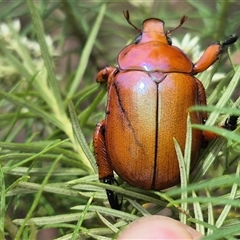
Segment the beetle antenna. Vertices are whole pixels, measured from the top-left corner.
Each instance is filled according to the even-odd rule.
[[[166,34],[168,35],[169,34],[183,25],[183,23],[187,20],[187,16],[184,15],[181,19],[179,25],[176,27],[172,29],[167,31]]]
[[[134,25],[132,23],[130,20],[130,15],[128,10],[126,10],[126,12],[123,11],[124,16],[128,23],[135,28],[138,33],[141,33],[142,31]]]

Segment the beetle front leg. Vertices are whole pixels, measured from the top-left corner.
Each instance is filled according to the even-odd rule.
[[[237,41],[237,37],[236,35],[232,35],[227,39],[222,42],[223,43],[217,42],[216,42],[212,44],[208,47],[200,58],[194,65],[193,70],[193,74],[196,74],[204,71],[208,68],[216,61],[217,61],[219,56],[222,52],[224,48],[225,47],[236,42]]]
[[[116,183],[118,184],[116,180],[114,178],[113,171],[107,152],[105,142],[105,120],[102,120],[101,122],[97,124],[94,134],[93,138],[94,152],[96,159],[98,167],[99,179],[103,181],[104,183],[112,185],[112,184]],[[121,202],[119,203],[117,195],[112,191],[110,190],[106,190],[107,194],[108,200],[112,208],[116,209],[120,209],[121,207]]]
[[[107,85],[108,89],[112,82],[114,75],[117,73],[118,69],[110,66],[105,68],[98,72],[96,80],[98,83],[102,83],[107,82]]]

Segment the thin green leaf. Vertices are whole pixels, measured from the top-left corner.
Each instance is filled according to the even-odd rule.
[[[5,223],[4,225],[5,217],[5,185],[4,176],[1,165],[0,163],[0,184],[1,188],[0,193],[0,239],[4,239],[5,238],[4,235],[4,229]]]
[[[212,164],[221,150],[226,141],[224,140],[226,139],[217,139],[213,144],[208,150],[209,151],[207,155],[205,156],[201,162],[200,161],[196,167],[196,169],[199,171],[196,171],[196,175],[194,176],[193,177],[191,182],[198,182],[201,180],[208,170],[212,165]]]
[[[240,116],[240,109],[234,108],[218,108],[215,106],[208,105],[204,106],[196,105],[197,106],[193,106],[189,108],[190,111],[195,110],[193,111],[197,111],[214,112],[220,114],[226,114]]]
[[[56,80],[55,73],[51,57],[50,56],[47,45],[45,39],[45,35],[41,17],[40,16],[37,9],[34,4],[32,0],[26,0],[26,1],[28,5],[32,20],[33,25],[39,42],[40,47],[43,60],[44,60],[45,66],[47,70],[49,79],[48,83],[49,83],[52,89],[52,91],[55,97],[56,103],[58,107],[59,115],[65,115],[64,107],[60,93],[58,85]]]
[[[135,215],[124,212],[117,210],[111,209],[106,207],[94,206],[90,206],[89,209],[89,211],[97,211],[104,215],[114,216],[120,218],[124,219],[128,221],[130,220],[131,221],[138,219],[139,218]],[[78,210],[83,211],[83,210],[85,207],[85,205],[81,205],[83,206],[77,206],[70,208],[74,210]]]
[[[212,126],[203,125],[193,124],[192,127],[194,127],[194,128],[215,133],[220,136],[224,137],[230,140],[234,141],[239,144],[240,142],[240,135],[234,132],[227,130],[223,128]]]
[[[230,236],[239,236],[240,232],[239,227],[239,225],[235,225],[227,228],[226,227],[218,229],[217,229],[214,231],[212,232],[214,233],[208,236],[203,237],[202,240],[216,240],[223,239],[223,237],[226,239],[236,239],[238,238],[234,238]]]
[[[64,142],[65,141],[60,141],[56,140],[56,141],[50,144],[40,151],[40,152],[30,156],[30,157],[20,162],[15,164],[8,168],[8,171],[12,171],[10,170],[13,169],[29,162],[36,158],[38,156],[40,156],[47,152],[53,148],[56,148],[54,147],[58,146]]]
[[[225,205],[220,215],[217,220],[215,225],[216,225],[217,228],[221,228],[230,211],[232,207],[231,205]],[[236,196],[237,191],[239,186],[237,183],[234,183],[232,186],[231,192],[229,196],[229,200],[234,200]],[[239,162],[236,172],[236,177],[239,177],[240,173],[240,162]]]
[[[41,185],[36,183],[22,182],[18,184],[18,189],[14,189],[9,191],[6,195],[7,196],[12,196],[20,194],[25,194],[28,192],[26,191],[33,192],[38,192],[41,187]],[[58,194],[62,195],[71,196],[77,197],[80,196],[78,191],[68,189],[60,184],[47,185],[44,187],[44,191],[47,192],[54,194]]]
[[[98,212],[96,212],[96,213],[98,217],[101,221],[101,222],[115,233],[119,232],[119,229],[109,222],[103,215]]]
[[[214,217],[214,213],[213,204],[209,202],[208,204],[207,202],[208,216],[208,224],[213,225],[214,225],[215,221]],[[213,233],[213,232],[212,228],[207,228],[207,235],[209,235]],[[207,189],[206,192],[207,197],[210,197],[210,193]],[[202,208],[203,209],[204,209],[203,205]]]
[[[61,154],[53,163],[48,173],[44,179],[42,183],[41,187],[36,195],[32,205],[28,212],[26,217],[25,218],[16,235],[15,239],[17,240],[21,238],[21,236],[23,233],[26,223],[28,222],[37,206],[41,196],[44,189],[44,187],[47,183],[51,175],[51,174],[54,170],[56,166],[61,158]]]
[[[128,198],[127,197],[127,201],[129,201],[133,207],[137,209],[143,216],[148,216],[151,214],[146,210],[148,209],[146,209],[140,204],[135,201]]]
[[[235,200],[225,199],[221,197],[195,197],[191,198],[189,197],[188,199],[182,200],[181,199],[175,200],[170,204],[167,204],[170,206],[176,204],[183,203],[181,202],[185,201],[189,203],[199,202],[200,203],[206,203],[210,202],[217,205],[231,205],[233,207],[240,207],[240,203],[239,200]]]
[[[74,106],[71,100],[69,98],[68,103],[68,105],[71,118],[73,128],[75,136],[77,139],[82,149],[86,156],[89,161],[90,162],[86,162],[87,166],[88,165],[90,164],[92,168],[93,168],[96,173],[97,171],[96,162],[94,157],[92,153],[89,148],[84,136],[80,127],[77,115],[76,114]]]
[[[91,185],[100,187],[104,189],[108,189],[112,191],[123,195],[128,196],[134,199],[137,199],[142,200],[146,202],[150,202],[158,204],[165,207],[167,203],[159,199],[159,196],[164,197],[164,195],[167,197],[167,195],[166,194],[163,194],[158,191],[155,192],[153,191],[157,196],[157,198],[155,198],[146,194],[146,191],[142,190],[139,189],[139,192],[131,190],[124,189],[118,186],[112,185],[108,185],[103,183],[95,182],[85,182],[83,181],[81,182],[87,185]],[[169,198],[167,198],[170,202],[172,200]]]
[[[102,100],[106,93],[106,89],[102,89],[99,93],[94,99],[93,101],[88,107],[85,111],[81,112],[80,116],[79,114],[80,124],[82,126],[84,126],[89,118],[89,117],[93,112],[99,104],[100,101]]]
[[[38,226],[52,225],[50,226],[56,225],[61,223],[65,223],[77,221],[81,216],[82,213],[70,213],[68,214],[59,214],[55,216],[38,217],[30,218],[29,222],[26,223],[26,225],[31,225],[29,224],[33,223]],[[85,217],[85,221],[94,217],[95,213],[91,212],[86,214]],[[13,222],[18,225],[22,225],[24,220],[25,219],[15,219]],[[75,229],[75,224],[74,227]]]
[[[200,203],[198,201],[194,201],[196,202],[193,202],[194,214],[196,219],[200,221],[204,221],[203,217],[203,213],[201,209]],[[196,230],[202,234],[205,235],[205,231],[204,227],[200,224],[196,224]],[[192,197],[195,198],[198,196],[196,194],[193,190],[192,192]]]
[[[94,194],[88,201],[78,221],[75,229],[74,230],[72,237],[73,240],[76,240],[78,238],[78,234],[84,220],[87,213],[88,209],[91,204],[92,201],[94,197]]]
[[[12,189],[18,185],[20,185],[18,184],[22,182],[29,181],[27,180],[31,177],[25,175],[19,178],[10,185],[6,190],[6,194]]]
[[[216,177],[213,179],[208,179],[200,182],[189,184],[185,191],[191,192],[192,191],[202,190],[206,188],[213,188],[226,186],[232,186],[234,183],[239,184],[240,184],[240,178],[235,177],[237,176],[227,175],[223,175],[225,176]],[[168,195],[169,197],[173,197],[178,195],[181,194],[182,190],[181,188],[178,188],[174,189],[169,189],[168,191]]]
[[[21,107],[25,107],[38,116],[48,121],[54,125],[59,127],[60,129],[64,129],[64,126],[62,122],[61,122],[52,115],[44,111],[38,107],[34,105],[28,101],[26,101],[23,99],[15,96],[11,94],[6,93],[2,91],[0,91],[0,97],[1,97],[16,105]]]
[[[106,3],[102,3],[101,7],[100,8],[99,13],[95,22],[89,35],[89,37],[83,50],[81,56],[77,70],[76,74],[72,82],[71,87],[68,93],[68,98],[71,98],[80,84],[80,82],[86,69],[90,54],[95,43],[95,38],[96,40],[97,35],[103,19],[105,11],[106,11]]]
[[[236,87],[240,80],[240,67],[239,65],[236,69],[236,71],[232,79],[229,84],[224,91],[224,92],[219,100],[215,106],[220,109],[221,108],[223,108],[226,104],[228,100],[229,100],[236,88]],[[213,125],[216,121],[219,114],[211,114],[206,122],[206,125]]]

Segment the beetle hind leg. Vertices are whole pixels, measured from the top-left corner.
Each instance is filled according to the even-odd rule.
[[[118,195],[113,192],[113,191],[106,189],[106,191],[108,199],[110,205],[113,209],[120,210],[122,205],[122,197],[120,201],[119,201]],[[103,181],[104,183],[112,185],[116,183],[118,186],[118,182],[113,178],[115,177],[107,177],[103,179]]]
[[[239,116],[233,115],[226,119],[226,120],[224,124],[219,126],[220,127],[226,129],[230,131],[234,131],[237,127],[238,124],[237,123]],[[206,143],[211,140],[216,139],[214,138],[220,137],[215,133],[207,131],[203,131],[203,137]]]
[[[94,152],[96,159],[98,167],[99,179],[103,181],[104,183],[112,185],[116,183],[118,185],[117,181],[114,179],[113,170],[107,153],[105,141],[105,120],[104,120],[99,123],[96,126],[93,138]],[[107,194],[108,200],[112,208],[116,209],[120,209],[121,208],[122,200],[118,202],[118,196],[114,192],[110,190],[106,190]]]
[[[239,117],[240,116],[231,115],[233,116],[231,116],[227,119],[226,120],[223,126],[223,128],[224,128],[231,131],[235,130],[237,127],[237,121]]]

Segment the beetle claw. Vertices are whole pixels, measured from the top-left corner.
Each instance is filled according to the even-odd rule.
[[[113,209],[120,210],[122,205],[122,197],[120,202],[119,203],[118,195],[112,191],[107,189],[106,190],[106,191],[108,199],[110,205]],[[115,177],[107,177],[105,178],[104,178],[103,182],[106,184],[113,185],[115,182],[118,186],[119,185],[117,181],[113,178]]]
[[[237,35],[233,34],[234,35],[230,35],[227,39],[222,42],[222,45],[225,46],[235,43],[237,41],[238,37]]]
[[[222,127],[231,131],[235,130],[237,126],[237,121],[239,116],[232,115],[234,116],[231,116],[227,119],[226,120],[224,126]]]

